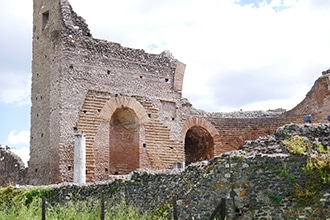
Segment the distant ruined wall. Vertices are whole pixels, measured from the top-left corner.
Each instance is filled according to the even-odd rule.
[[[285,113],[286,116],[299,115],[308,115],[312,116],[314,123],[323,122],[327,122],[327,116],[330,115],[330,69],[323,72],[321,77],[316,80],[311,90],[307,94],[304,100],[291,110]]]
[[[27,168],[25,168],[23,161],[15,154],[9,149],[4,149],[7,148],[1,145],[0,146],[0,186],[5,187],[9,185],[14,185],[18,184],[21,185],[25,185],[29,183],[28,172]]]
[[[293,123],[304,123],[304,116],[312,115],[312,123],[327,123],[330,112],[330,70],[324,72],[320,78],[316,80],[314,85],[308,93],[303,101],[291,110],[287,111],[280,109],[276,111],[272,110],[266,111],[252,111],[248,112],[244,111],[225,113],[209,113],[199,110],[194,109],[191,104],[186,101],[183,107],[183,117],[186,118],[193,116],[197,118],[202,118],[211,123],[218,130],[218,134],[214,138],[215,147],[214,148],[214,155],[233,150],[239,149],[244,144],[246,140],[254,140],[261,136],[270,135],[274,133],[277,128],[283,125]]]

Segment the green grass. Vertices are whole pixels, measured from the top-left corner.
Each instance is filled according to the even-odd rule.
[[[15,189],[12,187],[8,187],[4,188],[0,188],[0,220],[28,220],[41,219],[42,211],[42,196],[49,196],[51,192],[49,188],[43,188]],[[97,199],[92,199],[89,201],[69,201],[65,203],[56,205],[46,204],[46,220],[65,220],[69,219],[89,220],[100,219],[101,211],[101,202]],[[106,207],[105,214],[105,219],[129,220],[134,219],[148,220],[157,219],[168,219],[168,209],[161,212],[150,212],[142,213],[132,205],[128,205],[123,198],[120,203],[112,206],[112,202],[108,200],[104,207]]]

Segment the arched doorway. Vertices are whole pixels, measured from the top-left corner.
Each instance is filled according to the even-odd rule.
[[[109,164],[111,174],[127,174],[132,171],[139,167],[139,124],[138,119],[135,113],[132,109],[126,107],[122,107],[116,109],[111,118],[110,123],[110,137]]]
[[[212,137],[208,131],[202,127],[198,126],[193,126],[186,132],[185,141],[185,164],[188,165],[191,163],[199,161],[208,160],[214,157],[214,142]]]

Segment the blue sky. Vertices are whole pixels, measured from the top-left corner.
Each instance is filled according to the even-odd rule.
[[[253,5],[255,7],[259,7],[259,4],[267,4],[271,3],[271,0],[238,0],[237,3],[242,6],[249,5]]]
[[[187,64],[183,88],[183,96],[188,98],[195,107],[209,111],[264,110],[279,108],[291,109],[302,100],[322,71],[329,68],[330,32],[328,21],[330,20],[330,1],[318,0],[212,0],[205,1],[195,0],[169,0],[165,1],[139,0],[116,1],[112,0],[93,0],[93,4],[86,0],[70,0],[74,10],[87,21],[94,37],[116,42],[128,47],[143,49],[150,53],[159,53],[169,49],[176,58]],[[27,161],[29,153],[31,58],[32,50],[32,0],[1,0],[0,27],[1,35],[0,52],[0,144],[15,147],[16,152]]]

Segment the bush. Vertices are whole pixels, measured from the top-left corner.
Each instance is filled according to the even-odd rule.
[[[290,153],[299,155],[303,155],[312,147],[312,143],[305,137],[299,136],[300,135],[296,135],[292,136],[288,139],[287,139],[282,142],[287,148]]]

